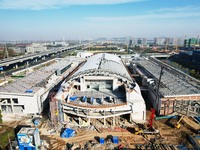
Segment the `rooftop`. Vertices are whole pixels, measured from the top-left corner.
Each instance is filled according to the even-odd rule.
[[[17,133],[20,134],[31,134],[31,135],[35,133],[36,129],[35,128],[31,128],[23,127],[25,128],[21,128],[21,130]]]
[[[160,93],[164,96],[179,95],[187,95],[200,94],[200,88],[199,86],[192,83],[193,82],[188,82],[184,77],[175,75],[169,70],[164,69],[163,74],[161,78],[161,82],[160,89],[159,88]],[[137,62],[146,69],[150,73],[156,78],[159,79],[161,68],[160,66],[153,62],[148,60],[142,60]]]
[[[131,78],[123,64],[120,58],[116,55],[105,53],[101,53],[99,54],[93,55],[92,57],[88,58],[86,63],[76,72],[74,76],[80,75],[81,74],[85,72],[93,70],[93,71],[108,72],[112,74],[117,74],[121,76],[126,78],[131,81]]]
[[[41,68],[38,70],[31,73],[25,77],[21,79],[17,79],[17,80],[9,84],[3,85],[5,86],[0,87],[0,92],[18,93],[25,93],[23,94],[33,93],[37,92],[40,88],[45,87],[45,86],[50,78],[55,72],[58,68],[63,68],[68,65],[72,63],[73,62],[69,59],[59,59],[61,60],[57,60],[56,63],[53,64],[49,66]]]

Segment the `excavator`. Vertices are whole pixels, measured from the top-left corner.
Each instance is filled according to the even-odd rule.
[[[138,135],[151,134],[159,134],[159,130],[157,130],[153,127],[153,123],[155,116],[155,110],[153,107],[151,110],[151,113],[149,121],[148,127],[142,127],[134,128],[135,132],[134,134]]]
[[[180,122],[183,120],[184,116],[181,116],[181,117],[177,123],[175,125],[174,123],[174,128],[179,129],[181,126]]]

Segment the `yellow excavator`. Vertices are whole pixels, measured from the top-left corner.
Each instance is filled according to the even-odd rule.
[[[174,125],[174,128],[179,129],[181,126],[180,122],[181,122],[184,117],[185,116],[181,116],[181,117],[178,122]]]

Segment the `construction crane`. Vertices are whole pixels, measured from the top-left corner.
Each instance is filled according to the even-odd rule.
[[[175,46],[175,52],[178,53],[179,52],[178,47],[178,39],[176,37]]]
[[[178,53],[179,52],[178,48],[178,44],[176,44],[176,48],[175,52]]]
[[[167,52],[168,48],[169,40],[170,39],[166,38],[165,47],[165,52]]]

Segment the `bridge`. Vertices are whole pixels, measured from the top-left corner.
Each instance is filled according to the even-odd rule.
[[[45,60],[45,56],[56,55],[54,54],[65,52],[63,51],[67,51],[81,47],[87,45],[85,44],[80,44],[82,45],[77,45],[66,47],[53,48],[47,51],[39,53],[29,54],[24,55],[10,58],[5,59],[1,60],[0,61],[0,67],[5,67],[10,65],[15,64],[26,61],[35,59],[37,62],[37,58],[44,58]]]
[[[146,56],[149,56],[157,58],[166,58],[172,56],[170,54],[164,53],[146,53]]]

